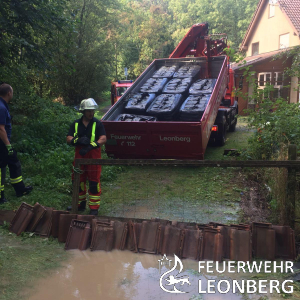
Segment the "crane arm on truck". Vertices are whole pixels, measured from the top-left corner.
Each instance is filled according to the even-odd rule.
[[[222,33],[218,34],[208,34],[208,23],[194,24],[168,58],[180,58],[189,56],[198,57],[206,57],[208,65],[211,61],[211,57],[223,55],[227,47],[227,35]],[[228,67],[228,79],[226,91],[222,100],[211,136],[211,138],[215,140],[216,144],[223,146],[226,140],[226,131],[234,131],[237,123],[236,116],[238,112],[238,108],[236,99],[234,93],[235,86],[234,81],[234,71]],[[210,78],[209,70],[212,69],[207,65],[206,71],[206,78]],[[219,39],[214,39],[215,37],[219,37]]]
[[[170,54],[169,58],[179,58],[191,56],[195,57],[199,57],[203,56],[208,57],[222,55],[224,55],[224,49],[227,48],[227,35],[223,33],[217,34],[208,34],[208,23],[194,24],[183,38],[174,51]],[[220,39],[216,39],[217,36]]]
[[[106,129],[108,139],[106,150],[108,156],[118,158],[169,158],[192,159],[204,159],[204,154],[209,140],[213,140],[217,145],[223,145],[226,140],[226,130],[234,131],[236,123],[237,103],[232,92],[234,88],[234,71],[229,70],[228,57],[223,54],[227,44],[226,34],[218,34],[219,39],[213,40],[216,35],[208,35],[208,23],[195,24],[185,36],[172,53],[169,58],[154,60],[136,80],[128,90],[103,117],[102,121]],[[189,91],[189,85],[200,81],[211,86],[210,93],[199,94]],[[193,103],[201,98],[205,103],[203,109],[198,107],[198,112],[185,110],[185,103]],[[182,92],[171,91],[178,82],[183,86],[183,82],[189,82],[187,90],[182,88]],[[175,76],[176,71],[183,69],[183,74]],[[157,72],[161,74],[172,73],[171,75],[157,76]],[[162,105],[166,106],[161,110]]]
[[[206,46],[206,42],[204,38],[208,33],[208,23],[200,23],[202,24],[197,24],[193,25],[175,49],[170,55],[169,58],[178,58],[190,56],[198,57],[203,56],[202,53]]]

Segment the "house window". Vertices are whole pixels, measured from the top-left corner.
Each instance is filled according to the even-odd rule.
[[[275,72],[274,75],[274,86],[275,90],[274,93],[273,93],[276,98],[282,96],[283,88],[283,82],[284,78],[283,77],[283,73],[281,72]]]
[[[281,35],[279,37],[279,49],[281,49],[288,48],[289,46],[289,33]]]
[[[252,43],[252,56],[260,54],[259,53],[259,42],[255,43]]]
[[[277,4],[278,0],[269,0],[269,18],[270,18],[275,16],[275,5]]]
[[[243,84],[244,76],[242,75],[240,75],[239,80],[239,88],[242,89],[243,89]]]
[[[272,76],[271,77],[271,72],[266,72],[262,73],[259,73],[258,76],[258,88],[264,88],[267,84],[267,83],[271,84],[271,80]]]
[[[283,87],[283,73],[281,72],[275,72],[274,75],[274,86],[275,88],[279,88]]]
[[[268,84],[274,87],[274,90],[270,92],[272,93],[266,92],[264,92],[264,97],[268,97],[275,98],[281,97],[283,92],[283,80],[284,80],[282,72],[274,72],[273,74],[270,72],[265,72],[263,73],[258,73],[258,89],[259,89],[263,90]]]
[[[276,16],[275,15],[275,5],[273,4],[269,4],[269,18]]]

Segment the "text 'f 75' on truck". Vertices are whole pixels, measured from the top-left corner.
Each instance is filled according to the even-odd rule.
[[[233,71],[229,69],[228,57],[223,52],[226,47],[225,37],[214,41],[208,34],[208,23],[194,25],[178,45],[169,58],[154,60],[130,87],[127,91],[110,109],[103,117],[102,121],[105,127],[108,140],[106,146],[106,151],[109,157],[117,158],[192,159],[204,159],[205,150],[210,139],[220,146],[224,145],[226,138],[226,131],[234,131],[237,121],[236,116],[238,111],[237,102],[233,96],[234,78]]]

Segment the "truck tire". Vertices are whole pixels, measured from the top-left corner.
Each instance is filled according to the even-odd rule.
[[[226,128],[225,124],[220,124],[218,127],[218,132],[217,136],[215,140],[216,145],[219,146],[224,146],[226,141]]]
[[[230,132],[234,132],[236,128],[237,123],[237,119],[235,118],[234,122],[230,125],[228,131]]]

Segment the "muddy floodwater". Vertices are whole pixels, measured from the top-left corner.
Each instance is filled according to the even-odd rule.
[[[230,282],[233,279],[241,279],[227,274],[211,274],[199,273],[198,262],[193,260],[182,260],[183,270],[178,276],[181,278],[188,278],[189,283],[184,281],[176,284],[177,290],[185,293],[176,294],[163,291],[160,285],[160,278],[174,266],[174,261],[159,268],[159,261],[163,257],[159,255],[143,254],[138,254],[128,251],[121,251],[115,250],[111,252],[97,251],[93,252],[72,250],[72,258],[47,278],[41,279],[35,283],[34,287],[25,291],[25,295],[30,300],[57,300],[61,299],[68,300],[93,300],[97,299],[110,300],[157,300],[161,299],[168,300],[174,300],[178,299],[183,300],[218,299],[258,299],[262,296],[269,296],[262,299],[281,299],[274,294],[267,294],[261,295],[255,294],[251,294],[244,295],[232,292],[232,290],[225,294],[218,293],[217,289],[215,294],[199,293],[199,280],[201,280],[201,290],[207,290],[207,281],[211,279],[222,280],[226,279]],[[173,288],[170,281],[170,287],[165,279],[162,282],[165,289],[171,291]],[[178,274],[178,270],[175,270],[176,274]],[[174,260],[174,257],[168,257]]]

